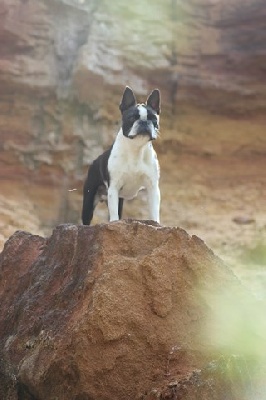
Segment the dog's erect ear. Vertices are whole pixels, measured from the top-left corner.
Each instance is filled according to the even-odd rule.
[[[154,89],[149,96],[147,100],[147,105],[153,109],[153,111],[154,109],[159,116],[160,113],[160,91],[158,89]]]
[[[136,105],[136,99],[132,90],[130,87],[126,86],[126,88],[123,94],[123,95],[119,108],[122,113],[130,107]]]

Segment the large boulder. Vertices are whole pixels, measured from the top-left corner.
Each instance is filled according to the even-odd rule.
[[[0,397],[6,400],[53,400],[91,400],[157,398],[174,399],[223,400],[224,390],[228,391],[228,399],[233,399],[236,392],[240,395],[246,387],[242,375],[218,374],[219,368],[207,366],[210,361],[216,359],[221,352],[230,357],[230,346],[221,347],[219,341],[225,320],[217,318],[210,324],[218,296],[225,295],[225,303],[229,304],[244,292],[235,276],[205,245],[198,237],[189,235],[182,229],[163,227],[151,222],[121,221],[113,223],[91,226],[59,225],[48,239],[18,231],[6,243],[0,258],[0,361]],[[246,356],[250,356],[248,348]]]

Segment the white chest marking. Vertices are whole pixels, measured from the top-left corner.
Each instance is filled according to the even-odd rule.
[[[132,140],[124,137],[122,131],[118,135],[113,147],[108,163],[108,168],[110,176],[110,185],[114,186],[118,191],[119,197],[122,197],[126,199],[131,199],[135,197],[141,189],[151,185],[159,179],[159,167],[156,155],[151,143],[144,137],[140,136]]]

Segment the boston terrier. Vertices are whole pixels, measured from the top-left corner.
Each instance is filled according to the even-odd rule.
[[[154,89],[149,96],[145,104],[137,104],[135,96],[131,88],[126,87],[119,107],[122,115],[122,125],[112,146],[97,158],[93,162],[89,169],[83,190],[83,198],[82,221],[84,225],[89,225],[93,217],[93,211],[99,201],[107,200],[110,221],[122,219],[123,199],[133,199],[141,189],[146,189],[148,196],[149,218],[159,223],[160,201],[159,179],[160,171],[156,153],[151,142],[156,139],[159,133],[160,93],[158,89]]]

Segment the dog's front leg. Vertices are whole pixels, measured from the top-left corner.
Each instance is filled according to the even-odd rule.
[[[119,220],[118,209],[119,200],[118,191],[116,187],[112,185],[108,188],[108,201],[109,219],[110,221],[114,221]]]
[[[150,219],[160,223],[160,191],[159,187],[158,182],[156,183],[151,185],[147,187],[148,195],[149,215]]]

